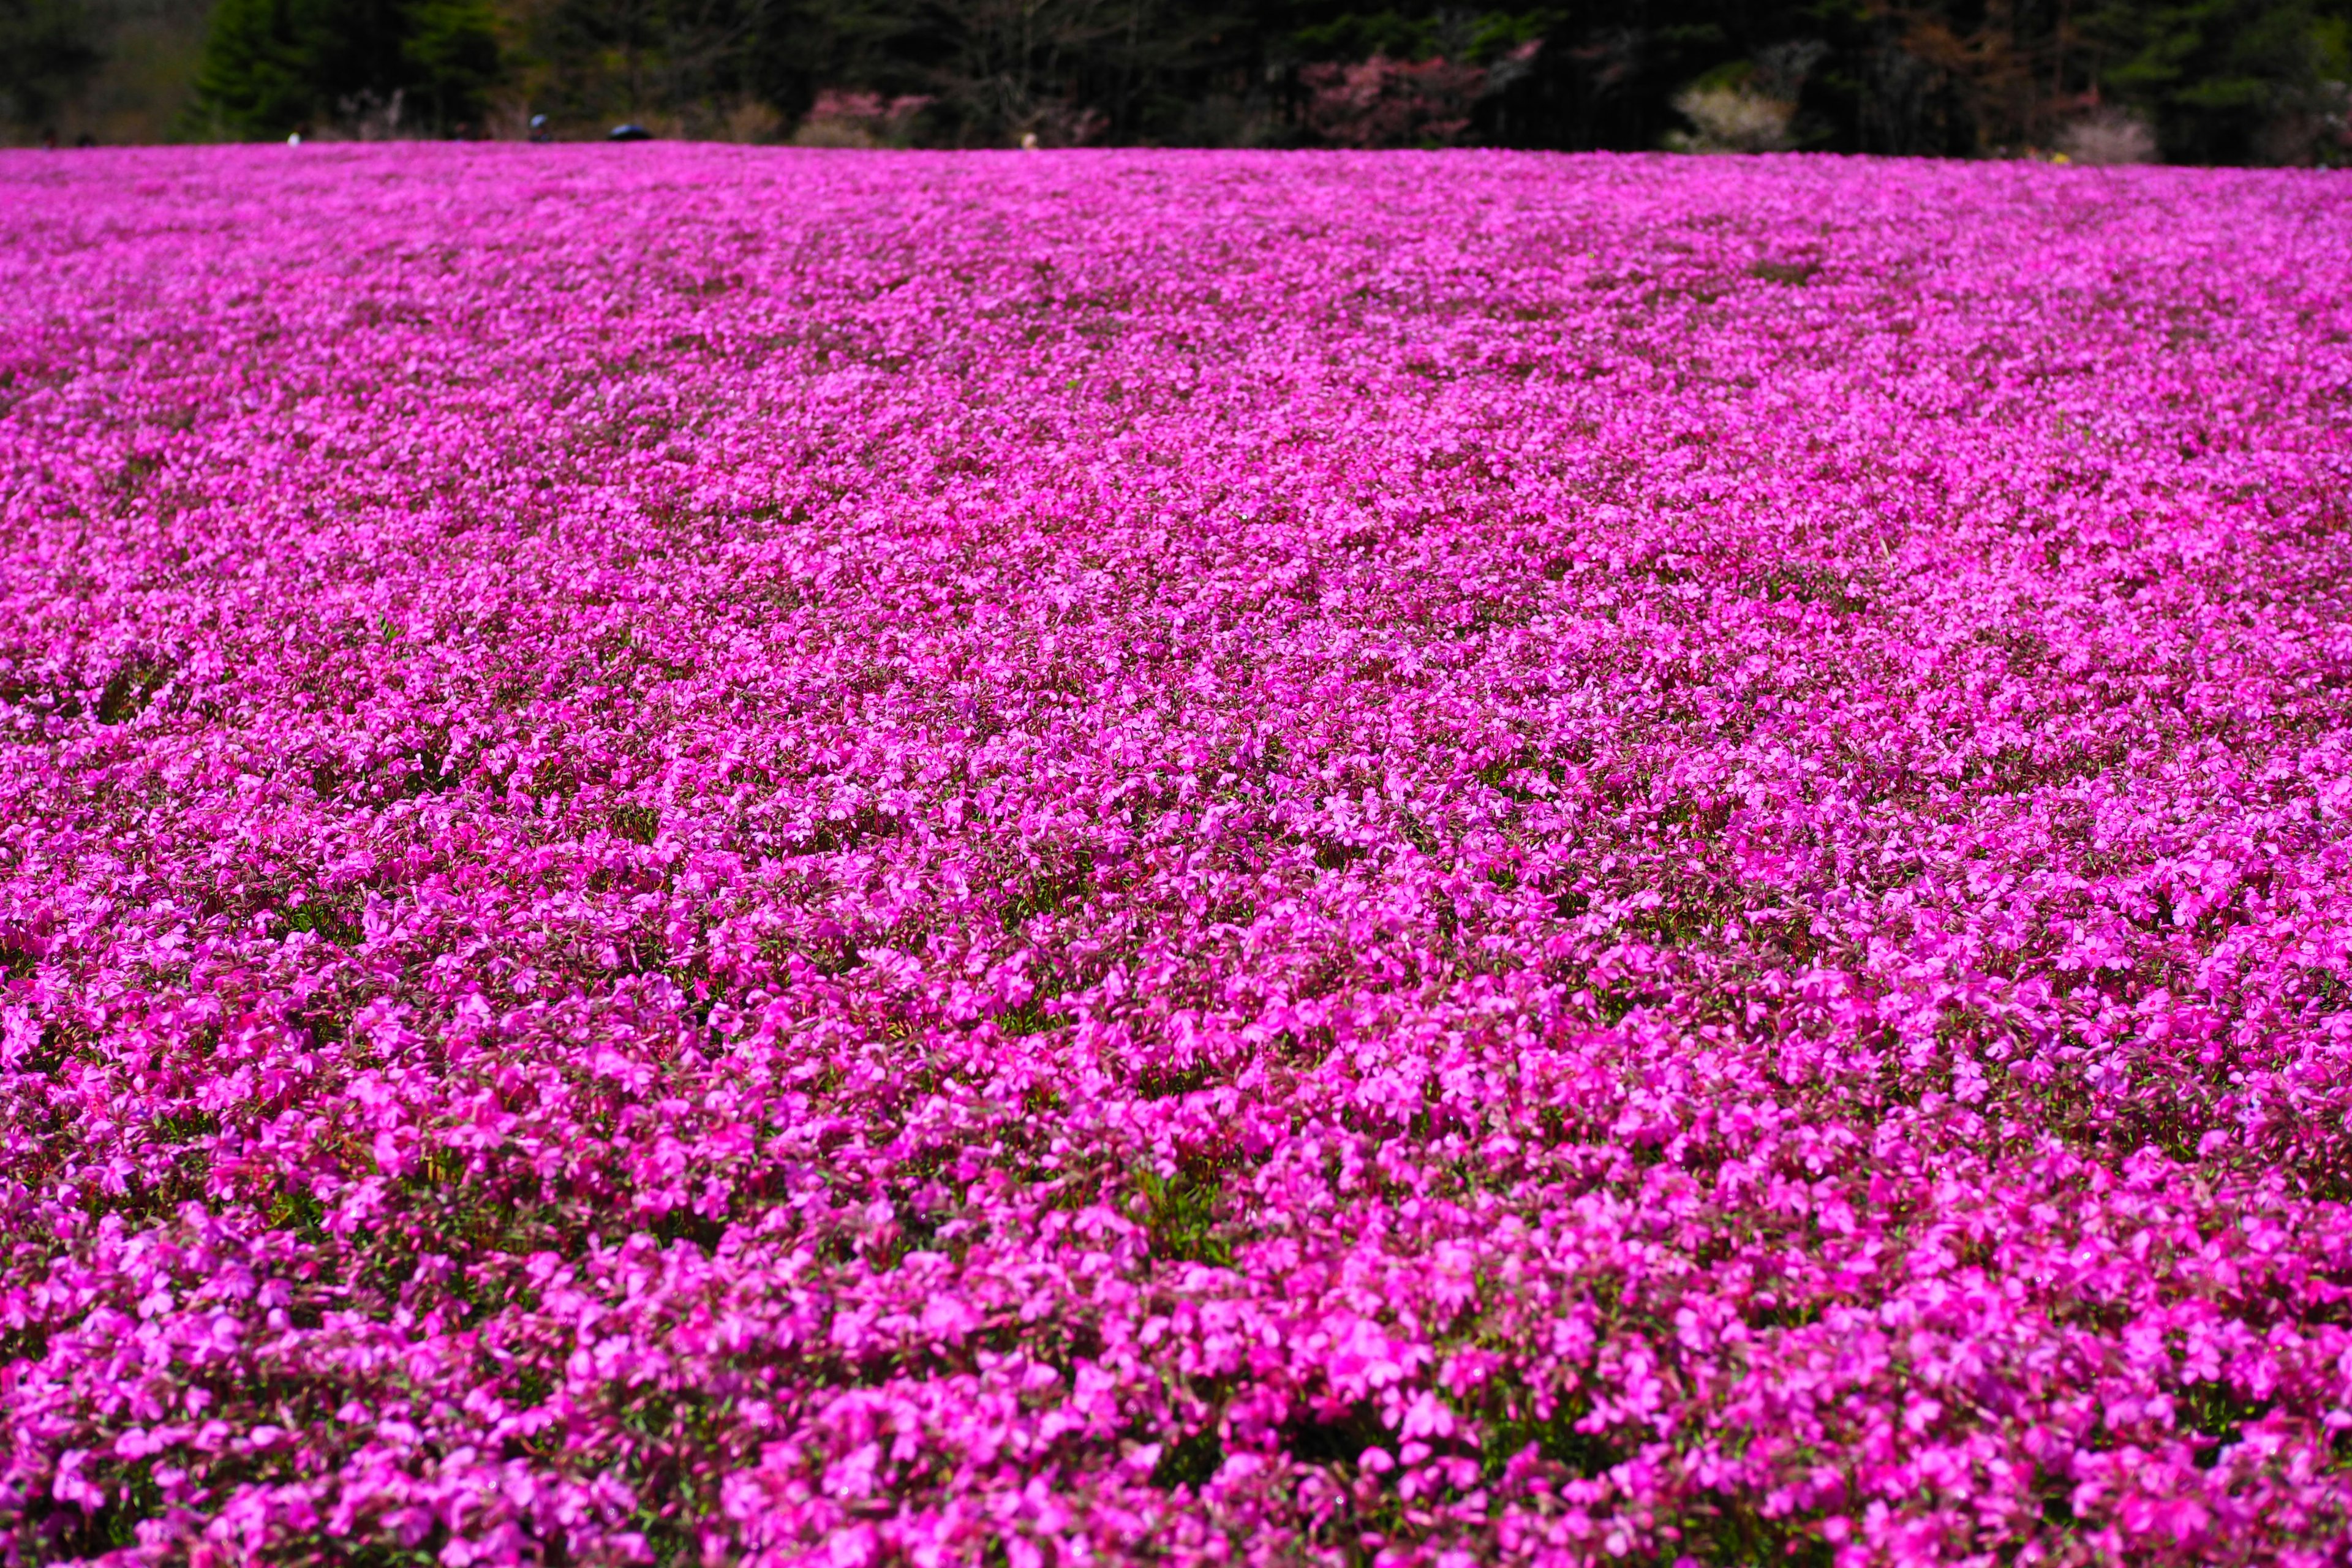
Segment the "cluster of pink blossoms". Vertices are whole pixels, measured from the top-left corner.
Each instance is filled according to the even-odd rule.
[[[0,154],[0,1563],[2343,1563],[2352,1529],[2352,189],[2341,175],[1801,160],[1114,153],[1023,157],[454,146]]]

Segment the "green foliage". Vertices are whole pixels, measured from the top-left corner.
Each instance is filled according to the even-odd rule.
[[[1225,1459],[1221,1440],[1213,1425],[1165,1442],[1150,1478],[1152,1485],[1169,1490],[1185,1487],[1196,1490],[1214,1476]]]
[[[1507,56],[1514,49],[1560,30],[1569,14],[1551,6],[1522,12],[1472,12],[1453,8],[1418,13],[1391,8],[1370,14],[1351,11],[1294,28],[1284,41],[1287,52],[1310,60],[1354,61],[1377,54],[1405,61],[1443,58],[1482,66]]]
[[[764,26],[780,8],[772,0],[553,0],[520,10],[519,32],[524,41],[525,77],[533,104],[569,121],[601,123],[672,114],[738,90]]]
[[[501,76],[502,60],[498,36],[498,18],[488,0],[412,0],[405,9],[406,28],[401,53],[408,72],[408,90],[421,100],[434,124],[444,126],[478,121]]]
[[[1146,1169],[1137,1179],[1145,1201],[1145,1221],[1153,1257],[1168,1261],[1205,1263],[1221,1268],[1232,1266],[1232,1240],[1222,1232],[1219,1212],[1223,1191],[1213,1168],[1188,1168],[1171,1181]]]
[[[1629,0],[1606,7],[1475,8],[1417,0],[1371,6],[1335,0],[218,0],[188,129],[205,135],[272,136],[363,117],[408,135],[478,126],[494,99],[517,94],[576,134],[637,119],[672,134],[783,135],[825,91],[924,106],[898,137],[961,146],[1084,142],[1287,145],[1329,139],[1331,68],[1362,61],[1447,62],[1476,85],[1462,142],[1562,149],[1713,145],[1675,106],[1696,86],[1770,104],[1787,128],[1771,144],[1899,154],[1978,155],[2056,151],[2090,116],[2124,114],[2169,160],[2211,163],[2352,163],[2352,0],[2020,0],[2015,5],[1864,0]],[[68,97],[98,60],[107,35],[86,21],[107,0],[0,0],[0,110],[28,125]]]
[[[657,811],[641,805],[625,804],[614,807],[609,816],[609,827],[618,837],[638,845],[651,845],[658,836],[660,819]]]
[[[2144,109],[2154,121],[2167,159],[2191,163],[2255,163],[2300,161],[2294,142],[2307,132],[2298,121],[2325,109],[2322,94],[2352,77],[2346,44],[2347,16],[2312,0],[2197,0],[2176,5],[2115,4],[2092,16],[2084,28],[2097,52],[2111,62],[2101,82],[2117,100]]]
[[[280,136],[331,113],[337,99],[368,89],[376,60],[397,57],[397,36],[389,25],[391,7],[378,0],[330,8],[319,0],[220,0],[207,39],[197,87],[198,111],[210,127],[232,137]]]
[[[206,41],[197,88],[196,122],[203,131],[233,138],[272,137],[372,111],[392,121],[392,105],[399,105],[399,121],[426,132],[447,132],[478,121],[501,70],[495,13],[481,0],[220,0]]]
[[[110,679],[101,691],[96,713],[99,723],[110,725],[126,722],[142,713],[170,676],[170,668],[152,658],[141,658],[125,662]]]

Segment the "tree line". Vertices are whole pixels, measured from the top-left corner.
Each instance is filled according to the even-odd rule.
[[[1507,11],[1403,3],[1371,11],[1328,0],[215,0],[171,129],[184,138],[233,139],[310,134],[476,136],[604,134],[624,121],[666,134],[852,144],[1493,145],[1551,149],[1773,148],[1956,156],[2066,153],[2096,161],[2340,164],[2352,161],[2352,0],[1645,0]],[[23,134],[58,113],[107,58],[103,0],[0,0],[0,108]]]

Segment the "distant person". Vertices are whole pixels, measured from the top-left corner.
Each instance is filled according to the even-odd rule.
[[[535,143],[547,142],[551,138],[551,133],[548,114],[537,113],[530,116],[529,123],[529,140]]]
[[[42,144],[45,149],[52,151],[57,150],[59,144],[58,132],[52,128],[45,128],[41,136]]]

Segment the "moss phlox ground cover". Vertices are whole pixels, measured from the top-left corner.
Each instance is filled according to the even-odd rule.
[[[0,156],[0,1559],[30,1562],[833,1563],[2343,1563],[2352,1523],[2352,774],[2345,713],[2352,667],[2352,185],[2329,175],[1756,159],[1192,154],[869,155],[691,148],[379,146]]]

